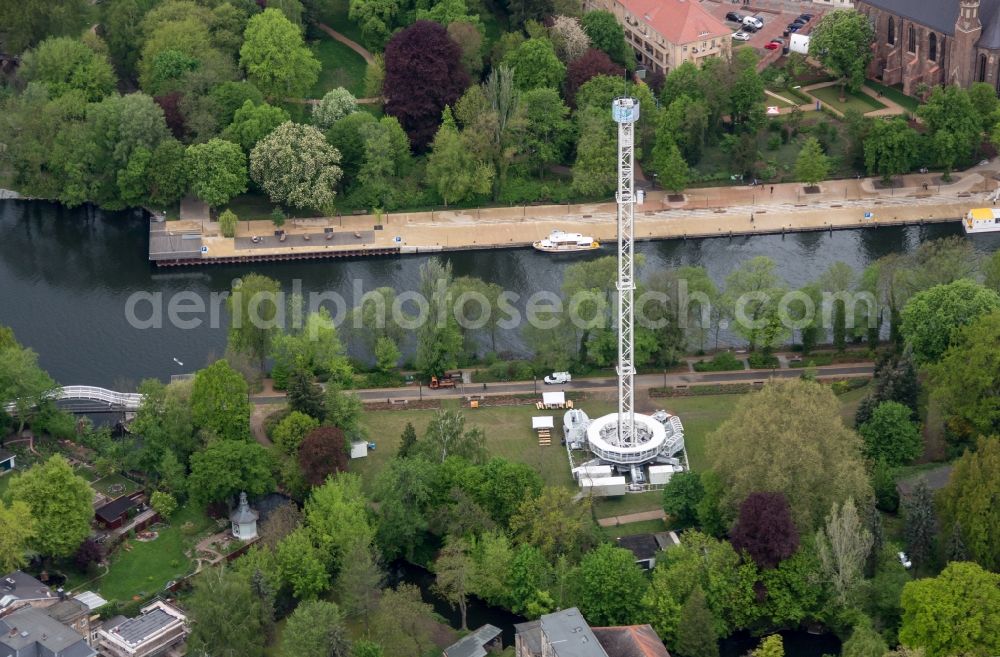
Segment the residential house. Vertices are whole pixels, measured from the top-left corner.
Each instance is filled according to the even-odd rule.
[[[179,609],[161,600],[157,600],[142,609],[138,617],[130,619],[120,616],[109,619],[97,631],[97,647],[103,657],[151,657],[166,654],[184,641],[188,635],[187,618]]]
[[[623,27],[627,43],[635,50],[637,59],[648,69],[665,75],[685,61],[689,61],[699,65],[707,57],[730,56],[732,29],[703,8],[698,0],[585,0],[585,10],[597,9],[609,11],[614,14]]]
[[[679,539],[674,531],[669,531],[618,537],[617,542],[619,547],[630,550],[635,556],[637,564],[644,569],[650,570],[656,566],[656,554],[664,550],[679,544]]]
[[[502,650],[502,633],[500,629],[487,623],[447,648],[443,652],[444,657],[484,657],[489,652],[498,652]]]
[[[53,605],[59,601],[59,597],[47,586],[35,578],[21,571],[15,571],[0,579],[0,616],[6,615],[14,611],[27,606],[38,607],[45,607]]]
[[[91,621],[97,618],[96,614],[92,616],[90,608],[85,603],[73,598],[62,599],[54,605],[43,609],[45,614],[84,637],[87,644],[92,646]]]
[[[6,449],[0,448],[0,474],[13,470],[16,466],[16,461],[15,454]]]
[[[577,608],[572,608],[542,616],[539,620],[515,625],[515,657],[671,657],[655,632],[649,625],[596,628],[591,628]]]
[[[97,653],[80,634],[48,615],[42,610],[30,607],[24,607],[0,619],[0,657],[94,657]]]

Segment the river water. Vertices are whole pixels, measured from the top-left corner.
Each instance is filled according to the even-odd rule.
[[[135,292],[162,293],[164,307],[170,296],[189,290],[210,304],[210,294],[228,291],[233,280],[254,270],[278,280],[286,291],[299,284],[303,293],[332,291],[342,295],[350,303],[359,284],[364,292],[385,285],[400,291],[416,289],[419,268],[427,256],[405,256],[362,259],[158,269],[147,261],[147,221],[141,212],[108,213],[86,206],[72,210],[44,201],[0,201],[0,324],[13,327],[19,340],[39,352],[41,365],[62,385],[81,384],[130,389],[142,379],[194,371],[224,352],[226,340],[224,309],[220,326],[213,328],[207,318],[198,328],[186,329],[167,325],[153,329],[136,329],[126,320],[126,302]],[[645,259],[642,275],[667,267],[701,265],[720,283],[731,270],[750,257],[765,255],[775,260],[780,275],[794,288],[811,281],[836,260],[843,261],[858,269],[887,253],[911,251],[921,240],[961,233],[960,224],[953,224],[764,236],[645,242],[636,246]],[[559,291],[565,268],[580,258],[576,256],[553,257],[528,249],[445,253],[456,274],[478,276],[525,297],[540,290]],[[523,352],[519,330],[498,333],[498,351]],[[1000,249],[1000,235],[975,237],[977,250]]]

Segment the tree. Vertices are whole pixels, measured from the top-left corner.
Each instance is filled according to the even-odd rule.
[[[585,554],[580,564],[578,597],[581,610],[590,624],[603,626],[626,625],[635,622],[640,614],[640,601],[647,584],[644,575],[635,562],[635,557],[631,551],[604,543]]]
[[[345,392],[335,385],[327,384],[324,401],[325,413],[324,419],[326,424],[330,424],[341,429],[349,440],[358,440],[365,439],[367,433],[361,423],[361,417],[364,411],[362,401],[355,393]]]
[[[773,568],[796,552],[799,545],[799,535],[791,517],[788,502],[782,493],[755,492],[751,494],[741,503],[738,518],[731,534],[733,546],[737,551],[746,551],[761,569]]]
[[[357,101],[353,94],[342,87],[337,87],[326,93],[318,104],[313,106],[313,122],[322,130],[327,130],[337,121],[357,110]]]
[[[583,28],[579,19],[573,16],[557,15],[552,17],[549,32],[553,44],[560,59],[568,65],[583,56],[590,48],[590,40]]]
[[[384,591],[372,623],[372,635],[378,637],[387,657],[407,657],[424,653],[434,646],[430,630],[430,622],[433,617],[433,608],[422,601],[420,591],[415,585],[401,584],[394,589],[388,589]]]
[[[219,360],[196,374],[190,397],[191,417],[195,426],[212,436],[229,441],[247,441],[250,437],[249,419],[252,411],[247,384],[241,375],[230,367],[227,361]]]
[[[551,41],[545,38],[531,38],[520,44],[517,48],[506,55],[503,62],[513,70],[515,83],[520,90],[528,90],[541,87],[549,87],[558,89],[561,85],[566,73],[566,67],[557,57]]]
[[[81,40],[65,37],[52,37],[41,42],[36,48],[25,53],[19,71],[19,76],[27,82],[41,82],[46,84],[52,99],[74,90],[82,92],[85,99],[90,102],[95,102],[114,92],[117,82],[113,70],[105,57],[85,45]]]
[[[843,657],[883,657],[888,649],[885,641],[879,633],[872,627],[871,622],[867,620],[854,626],[850,636],[843,646],[842,653]]]
[[[334,603],[323,600],[309,600],[298,605],[288,619],[281,641],[281,657],[348,657],[352,655],[351,646],[340,609]]]
[[[320,386],[314,382],[310,373],[304,367],[296,367],[288,378],[288,394],[289,406],[295,413],[319,420],[323,418],[325,414],[323,392]]]
[[[858,427],[867,422],[877,406],[886,401],[898,402],[911,410],[911,419],[916,415],[919,391],[916,368],[910,349],[901,354],[889,353],[879,358],[875,366],[874,390],[865,397],[856,414],[855,422]]]
[[[0,332],[6,332],[9,339],[0,341],[0,399],[14,404],[14,411],[18,419],[18,433],[22,432],[26,424],[32,420],[44,406],[46,401],[56,390],[58,386],[38,364],[38,355],[29,348],[21,346],[14,338],[13,333],[0,326]]]
[[[347,470],[348,452],[348,445],[343,431],[336,427],[322,426],[311,431],[302,441],[298,450],[298,462],[307,482],[314,487],[323,483],[330,475]]]
[[[276,425],[271,435],[272,440],[287,454],[296,454],[300,444],[307,434],[319,426],[319,420],[302,412],[293,410]]]
[[[1000,547],[996,540],[995,528],[1000,520],[1000,507],[996,503],[996,497],[1000,488],[1000,438],[979,438],[977,449],[967,450],[955,464],[950,476],[949,483],[940,494],[941,510],[945,527],[951,527],[953,535],[958,533],[958,540],[953,542],[962,545],[962,549],[955,552],[967,551],[972,559],[984,567],[994,571],[1000,570]]]
[[[285,537],[301,525],[303,516],[298,507],[294,502],[289,501],[276,507],[259,524],[259,530],[261,546],[272,552],[276,549],[277,544]]]
[[[400,458],[405,458],[415,453],[417,438],[416,432],[411,422],[407,421],[401,436],[400,446],[397,456]]]
[[[835,502],[823,528],[816,530],[816,546],[824,574],[833,587],[837,601],[844,606],[850,604],[863,578],[863,567],[872,549],[873,539],[872,533],[865,527],[852,498],[848,498],[842,506]]]
[[[542,479],[534,469],[527,465],[510,461],[502,458],[494,457],[479,469],[480,480],[472,492],[474,499],[488,512],[490,517],[500,526],[508,526],[511,518],[525,500],[537,497],[543,489]]]
[[[282,108],[272,106],[266,103],[255,104],[248,99],[234,114],[231,122],[221,136],[240,145],[244,152],[249,154],[260,141],[270,134],[279,126],[289,121],[289,114]]]
[[[765,637],[756,649],[752,652],[751,657],[784,657],[784,650],[782,638],[780,634],[774,634]]]
[[[477,159],[455,126],[445,122],[438,130],[433,141],[428,159],[425,179],[437,192],[446,205],[467,200],[475,195],[487,194],[491,189],[494,171],[488,163]]]
[[[874,40],[874,29],[867,17],[851,12],[846,13],[832,12],[822,17],[810,36],[809,54],[817,59],[836,76],[840,78],[842,102],[846,96],[846,89],[856,93],[863,83],[865,71],[873,57],[871,46]]]
[[[435,580],[434,589],[436,593],[460,611],[461,624],[460,629],[467,632],[466,614],[467,610],[467,599],[470,588],[470,577],[473,565],[468,553],[469,545],[462,539],[452,539],[447,541],[435,560],[432,570],[435,574]]]
[[[10,511],[23,513],[22,505],[27,506],[35,522],[34,531],[30,544],[36,550],[45,556],[59,557],[71,555],[90,532],[90,523],[93,517],[93,492],[86,480],[74,474],[68,462],[60,455],[55,455],[21,473],[9,485],[8,495],[12,505]]]
[[[923,440],[918,428],[911,420],[912,413],[911,409],[897,402],[885,401],[876,406],[869,420],[860,426],[858,430],[864,441],[863,453],[869,460],[882,461],[891,466],[905,465],[920,455],[923,450]]]
[[[675,142],[662,134],[658,134],[656,146],[653,151],[653,166],[658,175],[657,179],[664,188],[673,193],[678,193],[682,192],[687,183],[688,172],[688,166],[681,154],[680,150]]]
[[[397,118],[409,137],[415,149],[423,150],[431,140],[445,106],[453,106],[469,84],[468,75],[461,66],[461,49],[449,37],[445,27],[430,21],[418,21],[396,33],[388,43],[385,50],[385,113]]]
[[[89,537],[82,542],[73,555],[73,561],[79,570],[86,572],[95,564],[98,564],[105,560],[106,555],[104,547],[93,538]]]
[[[754,351],[759,345],[765,350],[771,349],[781,336],[770,329],[778,322],[778,303],[784,292],[781,282],[775,272],[776,266],[775,262],[766,256],[757,256],[741,264],[726,276],[724,304],[737,320],[732,328],[748,341],[750,350]]]
[[[697,520],[697,508],[704,495],[700,474],[692,471],[686,471],[672,475],[663,492],[663,507],[673,522],[686,526],[694,525]]]
[[[256,442],[222,440],[210,444],[206,449],[193,455],[191,459],[191,472],[188,480],[190,496],[201,505],[233,499],[239,492],[245,492],[251,497],[265,494],[274,490],[274,482],[271,472],[271,459],[266,449]]]
[[[420,267],[420,292],[427,301],[427,314],[417,330],[417,351],[415,360],[416,368],[426,376],[440,376],[445,372],[456,367],[463,343],[462,335],[450,302],[449,293],[453,280],[451,263],[442,264],[440,260],[433,257]]]
[[[461,412],[450,410],[439,410],[432,418],[422,439],[418,444],[420,451],[433,461],[442,463],[450,456],[456,456],[467,460],[472,463],[484,462],[487,454],[485,444],[485,433],[478,426],[465,431],[465,416]]]
[[[937,527],[934,511],[934,501],[931,493],[924,481],[920,481],[911,495],[903,500],[904,532],[908,554],[918,566],[928,566],[934,554],[934,546]]]
[[[200,199],[214,207],[225,205],[232,197],[247,191],[247,158],[237,144],[222,139],[214,138],[205,143],[193,144],[186,148],[186,164],[189,170],[192,192]]]
[[[984,316],[952,334],[951,345],[937,365],[931,368],[935,395],[940,400],[949,430],[957,437],[968,440],[978,435],[992,435],[1000,432],[1000,400],[995,393],[1000,382],[1000,357],[995,346],[1000,338],[1000,313],[996,312]]]
[[[577,111],[577,116],[580,138],[577,144],[577,156],[572,169],[573,175],[573,188],[575,192],[588,197],[602,196],[611,192],[615,184],[616,169],[614,164],[616,155],[616,145],[611,133],[611,122],[604,108],[588,108]]]
[[[871,129],[864,143],[864,161],[869,174],[880,174],[884,183],[890,184],[892,176],[908,172],[918,156],[917,133],[903,120],[896,118],[885,120],[877,120],[872,124]]]
[[[551,15],[554,10],[554,0],[509,0],[507,6],[511,20],[511,28],[522,28],[529,21],[540,21]]]
[[[235,237],[235,235],[238,219],[237,215],[233,211],[226,209],[219,217],[219,225],[221,234],[225,237],[231,238]]]
[[[36,527],[37,523],[27,502],[19,500],[6,504],[0,499],[0,567],[6,574],[22,568],[28,563],[26,552],[37,535]]]
[[[385,574],[381,568],[377,551],[370,543],[359,540],[350,544],[344,556],[343,563],[335,584],[334,589],[339,592],[339,599],[346,613],[351,616],[361,617],[367,630],[371,615],[377,607],[379,594],[384,584]]]
[[[630,71],[635,68],[635,58],[631,49],[626,42],[623,28],[612,12],[599,10],[585,13],[581,19],[581,23],[594,48],[604,51],[615,63]]]
[[[676,643],[674,647],[676,652],[683,657],[718,657],[719,653],[718,643],[711,610],[707,606],[704,593],[700,587],[696,585],[687,598],[681,611]]]
[[[468,20],[456,20],[446,25],[448,34],[454,42],[461,47],[461,62],[463,67],[473,79],[478,79],[482,73],[483,63],[483,36],[480,26]]]
[[[280,285],[277,281],[259,274],[252,273],[234,282],[233,289],[227,300],[227,304],[231,317],[228,340],[228,345],[234,352],[242,354],[256,361],[261,372],[265,368],[265,360],[270,353],[273,339],[278,330]]]
[[[314,488],[305,506],[306,523],[324,557],[328,571],[338,572],[347,565],[347,554],[358,545],[369,546],[375,534],[369,522],[368,501],[361,489],[360,478],[355,474],[342,473],[336,477],[329,478],[321,486]]]
[[[923,648],[927,657],[945,657],[949,655],[966,654],[982,656],[1000,653],[1000,575],[988,572],[973,563],[956,562],[949,564],[936,578],[926,578],[908,582],[903,589],[901,600],[903,615],[899,636],[902,645],[912,648]]]
[[[725,507],[733,510],[750,492],[761,491],[783,492],[788,502],[799,531],[805,532],[819,525],[831,506],[853,497],[860,500],[870,500],[871,493],[860,454],[860,441],[856,434],[843,426],[835,396],[828,388],[812,381],[769,382],[760,392],[738,401],[731,418],[706,438],[709,461],[724,485],[722,500]]]
[[[932,148],[939,164],[945,168],[945,180],[949,177],[951,170],[956,162],[970,159],[979,143],[983,130],[983,121],[972,102],[968,92],[956,86],[935,87],[926,102],[918,108],[917,113],[928,127],[931,139]]]
[[[749,136],[763,124],[763,109],[760,104],[764,97],[764,82],[757,70],[758,58],[754,49],[739,49],[733,55],[728,73],[732,80],[729,96],[729,110],[733,122],[744,130],[741,142],[745,144],[750,140]],[[757,153],[753,148],[753,157],[748,159],[742,168],[749,170]],[[752,143],[756,145],[755,138]]]
[[[255,595],[249,576],[229,570],[224,567],[206,569],[194,579],[194,591],[185,605],[193,622],[188,644],[189,649],[193,655],[212,655],[216,657],[263,657],[265,644],[262,640],[265,614],[271,614],[270,610],[264,610],[260,597]]]
[[[271,201],[298,208],[310,208],[322,211],[330,211],[333,206],[336,186],[342,174],[339,151],[328,143],[321,132],[316,127],[286,122],[279,126],[255,146],[250,157],[250,170],[252,179],[267,192]]]
[[[934,362],[940,359],[950,344],[954,333],[962,327],[971,323],[979,317],[1000,309],[1000,295],[970,280],[959,280],[946,285],[938,285],[914,295],[903,308],[901,333],[913,349],[914,356],[918,362]]]
[[[810,137],[805,141],[796,161],[795,172],[796,177],[808,185],[815,185],[826,178],[829,172],[829,159],[823,152],[821,144],[815,137]]]
[[[240,65],[246,70],[249,80],[269,98],[293,98],[305,96],[317,79],[322,66],[303,41],[301,30],[276,9],[269,8],[251,18],[244,34],[244,42],[240,49]]]
[[[163,520],[167,520],[176,511],[178,504],[176,498],[168,492],[158,491],[154,491],[150,499],[150,505]]]
[[[560,554],[574,555],[584,551],[590,538],[588,534],[590,512],[588,503],[574,502],[569,491],[563,488],[545,487],[537,497],[525,499],[510,520],[510,529],[517,538],[538,548],[545,557],[553,560]]]
[[[314,600],[329,589],[330,580],[323,554],[314,542],[312,534],[307,527],[300,526],[285,537],[278,543],[275,555],[283,580],[291,586],[293,595],[300,600]]]

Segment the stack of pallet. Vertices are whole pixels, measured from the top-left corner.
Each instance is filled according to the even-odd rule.
[[[551,431],[548,429],[542,429],[538,431],[538,440],[540,446],[549,446],[551,443]]]

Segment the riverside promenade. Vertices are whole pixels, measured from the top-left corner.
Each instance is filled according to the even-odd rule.
[[[151,223],[150,259],[161,265],[179,265],[290,260],[524,247],[558,229],[584,233],[604,242],[616,240],[616,208],[614,202],[577,205],[552,205],[333,217],[288,220],[284,226],[285,240],[278,239],[271,221],[239,221],[235,238],[222,237],[217,222],[184,221]],[[809,194],[801,183],[690,189],[674,201],[663,192],[649,192],[635,213],[636,240],[678,239],[847,229],[957,221],[972,208],[991,204],[986,197],[997,188],[1000,159],[954,174],[946,185],[936,173],[897,176],[893,188],[884,188],[873,178],[825,181]],[[185,247],[174,256],[161,245],[173,242]]]

